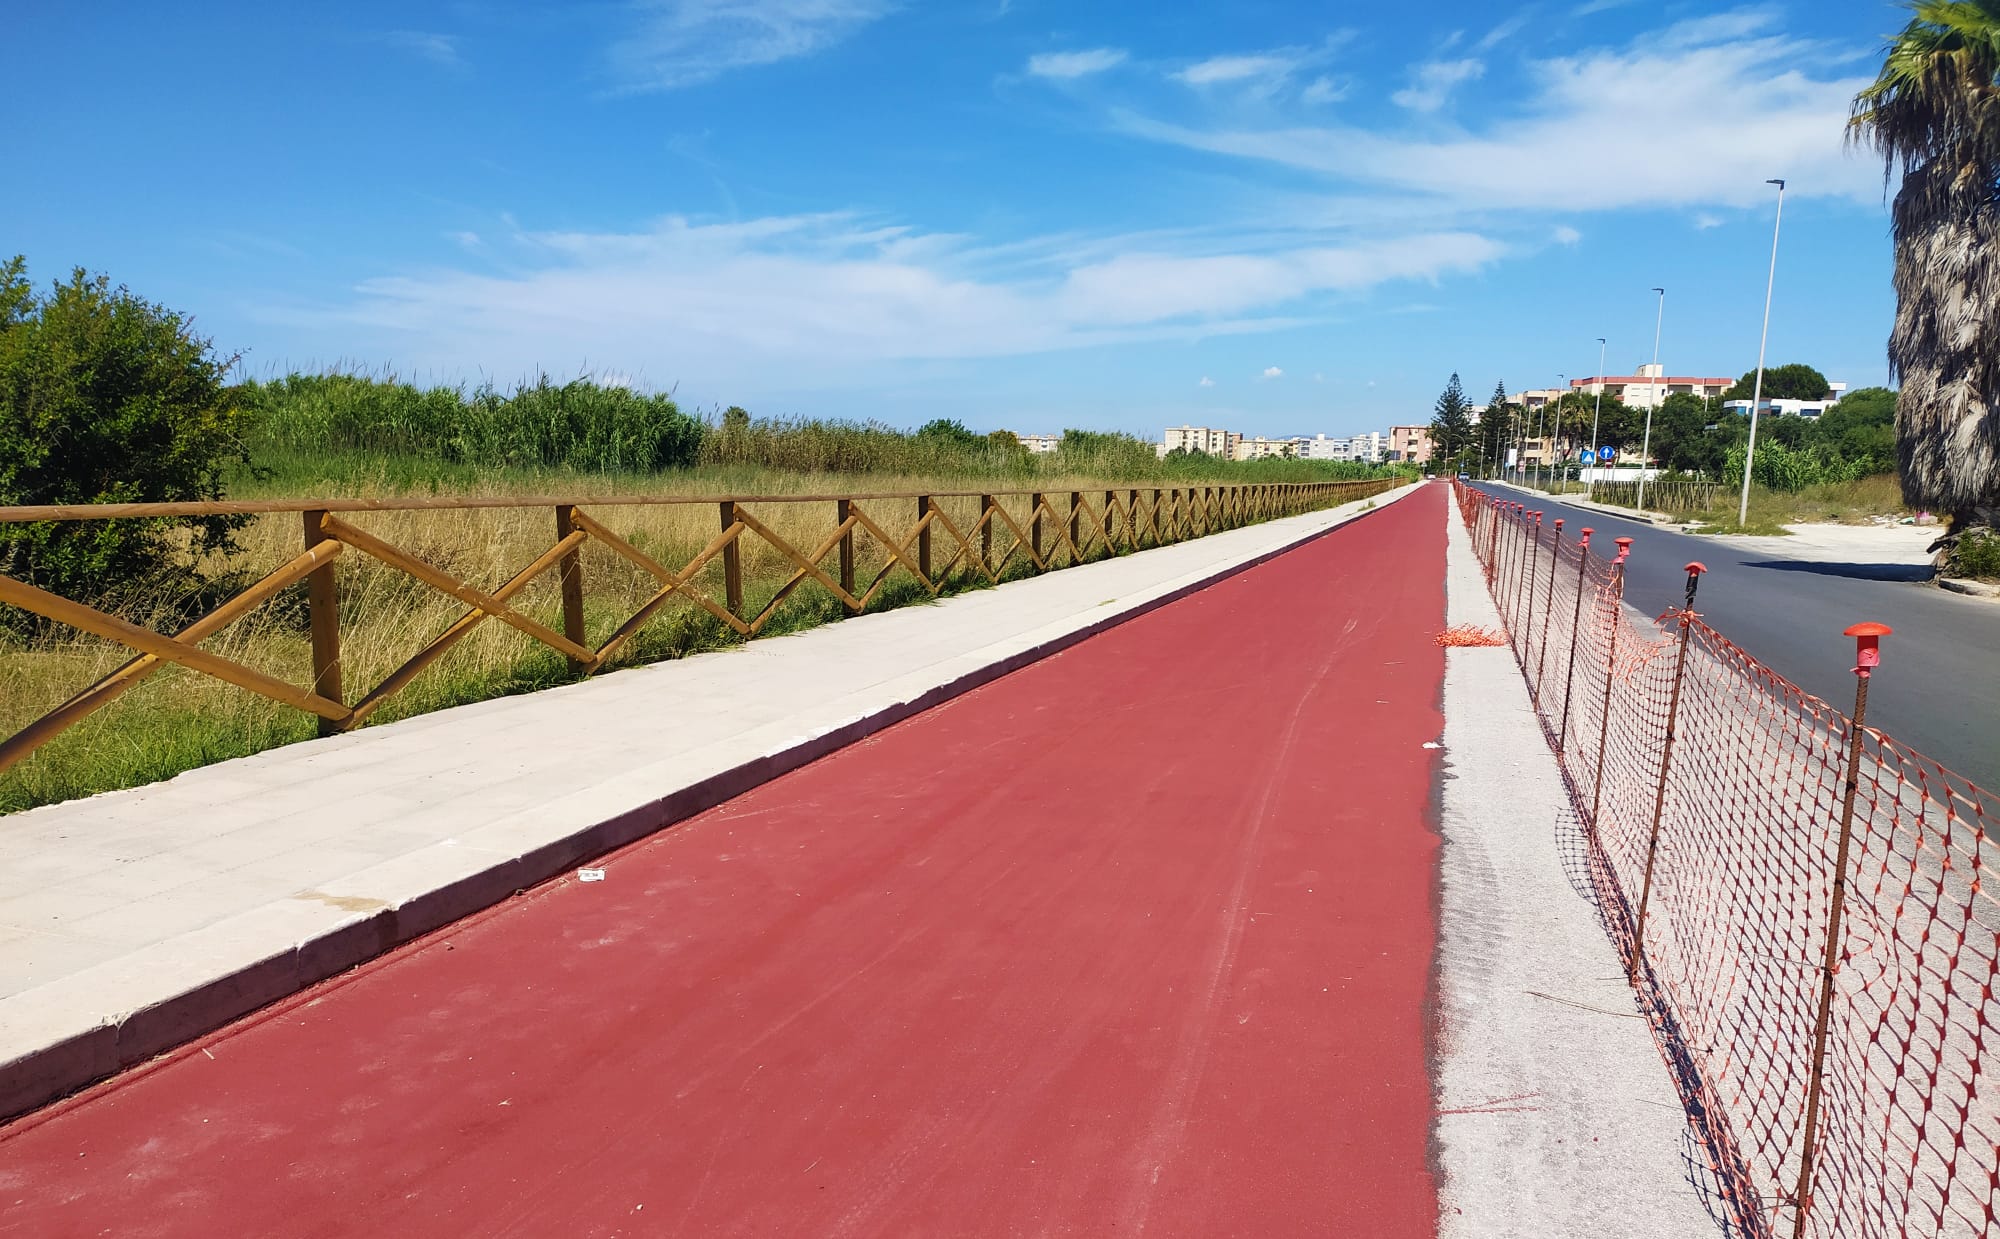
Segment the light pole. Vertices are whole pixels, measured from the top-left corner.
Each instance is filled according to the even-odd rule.
[[[1761,399],[1761,387],[1765,362],[1765,354],[1778,248],[1779,229],[1782,217],[1782,205],[1785,183],[1784,179],[1769,179],[1766,183],[1778,186],[1777,212],[1774,221],[1773,241],[1756,378],[1754,386],[1749,434],[1739,510],[1739,528],[1747,522],[1747,509]]]
[[[1536,471],[1537,489],[1541,488],[1544,469],[1551,464],[1549,460],[1551,437],[1544,437],[1543,430],[1552,429],[1555,419],[1559,417],[1559,403],[1552,412],[1550,408],[1552,401],[1546,400],[1538,413],[1536,438],[1539,444]],[[1561,391],[1567,380],[1565,375],[1559,374],[1559,381],[1555,393],[1554,400],[1559,402]],[[1553,473],[1551,466],[1547,471]]]
[[[1591,452],[1591,467],[1595,467],[1597,458],[1599,427],[1603,392],[1606,378],[1604,370],[1606,339],[1600,337],[1600,364],[1597,375],[1598,389],[1596,396],[1596,405],[1593,417]]]
[[[1635,507],[1642,512],[1647,468],[1650,461],[1650,433],[1654,412],[1664,399],[1662,372],[1653,375],[1654,384],[1650,396],[1644,434]],[[1654,371],[1659,371],[1660,338],[1664,307],[1664,288],[1656,287],[1651,290],[1658,294],[1658,309],[1656,315],[1656,333],[1653,365]]]

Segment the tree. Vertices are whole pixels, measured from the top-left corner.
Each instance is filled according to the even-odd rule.
[[[1801,363],[1791,363],[1785,365],[1765,368],[1763,376],[1762,397],[1767,400],[1780,398],[1816,401],[1826,398],[1831,390],[1826,377],[1814,367]],[[1723,400],[1750,400],[1756,390],[1757,373],[1754,369],[1747,372],[1723,394]]]
[[[1494,476],[1505,466],[1507,449],[1512,444],[1512,422],[1514,407],[1509,401],[1504,383],[1498,383],[1477,426],[1477,443],[1484,476]]]
[[[975,450],[985,446],[985,440],[958,421],[952,419],[938,418],[923,424],[915,433],[917,437],[968,450]]]
[[[1895,425],[1896,395],[1888,389],[1876,387],[1854,391],[1832,406],[1814,423],[1814,436],[1821,445],[1844,460],[1857,463],[1862,476],[1892,471],[1895,467]]]
[[[1668,471],[1719,476],[1725,462],[1727,446],[1734,438],[1725,432],[1721,438],[1710,427],[1717,424],[1719,416],[1702,397],[1683,392],[1668,395],[1653,415],[1651,449],[1654,459]],[[1741,420],[1733,417],[1726,420],[1732,424]]]
[[[236,358],[218,358],[183,316],[78,269],[37,297],[27,279],[24,258],[0,264],[0,505],[220,500],[229,468],[248,460],[242,443],[248,417],[224,381]],[[201,581],[195,565],[201,555],[226,548],[242,517],[0,524],[0,572],[78,600],[113,606],[143,593],[188,595]],[[0,609],[8,626],[23,631],[42,627],[23,613]]]
[[[1455,461],[1472,446],[1474,437],[1469,404],[1464,394],[1459,374],[1453,372],[1446,388],[1437,400],[1430,429],[1432,460],[1447,463]]]
[[[1890,46],[1878,77],[1853,100],[1849,139],[1871,147],[1884,159],[1885,183],[1900,169],[1903,178],[1892,203],[1893,279],[1898,305],[1887,347],[1892,377],[1898,378],[1897,455],[1904,502],[1949,516],[1951,529],[1938,543],[1941,572],[1955,572],[1957,542],[1975,528],[1989,538],[2000,521],[2000,206],[1994,191],[2000,180],[2000,0],[1916,0],[1913,18]]]

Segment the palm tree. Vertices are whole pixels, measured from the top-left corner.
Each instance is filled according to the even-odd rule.
[[[1941,571],[1952,571],[1952,549],[1969,530],[2000,525],[2000,193],[2000,0],[1914,0],[1913,18],[1888,49],[1879,77],[1854,100],[1848,130],[1850,140],[1873,148],[1885,160],[1885,183],[1900,170],[1903,180],[1893,202],[1894,276],[1898,307],[1887,347],[1892,374],[1901,380],[1896,417],[1898,465],[1905,502],[1950,516],[1950,531],[1938,543]]]

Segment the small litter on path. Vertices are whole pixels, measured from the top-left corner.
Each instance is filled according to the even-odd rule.
[[[1445,647],[1496,647],[1508,644],[1507,636],[1500,629],[1473,625],[1454,625],[1438,633],[1436,639],[1438,645]]]

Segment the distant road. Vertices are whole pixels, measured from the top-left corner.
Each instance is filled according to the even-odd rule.
[[[1566,531],[1588,525],[1598,530],[1592,544],[1620,535],[1634,538],[1627,574],[1626,600],[1652,617],[1681,603],[1687,562],[1698,560],[1708,568],[1695,607],[1713,627],[1787,678],[1844,710],[1852,708],[1854,641],[1842,635],[1843,628],[1865,619],[1887,623],[1896,631],[1884,644],[1884,665],[1872,683],[1867,722],[1989,790],[2000,790],[2000,602],[1950,593],[1928,585],[1929,569],[1892,564],[1819,563],[1745,550],[1730,537],[1687,535],[1593,510],[1575,508],[1532,492],[1511,492],[1535,497],[1530,506],[1564,519]]]

